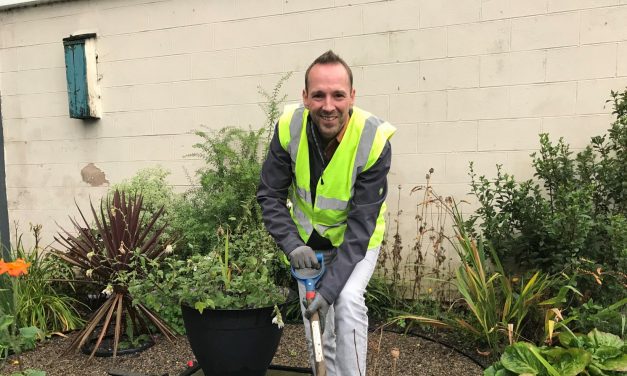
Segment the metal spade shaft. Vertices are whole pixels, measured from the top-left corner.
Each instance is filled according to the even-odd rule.
[[[306,291],[306,300],[309,306],[316,296],[315,285],[325,271],[324,260],[321,253],[317,253],[316,256],[320,265],[320,269],[309,268],[295,269],[292,266],[291,273],[296,279],[304,283]],[[322,335],[321,331],[319,314],[316,310],[312,315],[310,319],[311,336],[312,338],[314,354],[314,364],[316,376],[326,376],[326,364],[324,358],[322,342]]]

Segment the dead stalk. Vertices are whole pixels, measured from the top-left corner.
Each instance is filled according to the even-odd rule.
[[[393,367],[393,371],[392,375],[395,376],[396,376],[397,362],[398,359],[400,355],[400,349],[396,347],[395,347],[391,349],[390,354],[392,358]]]

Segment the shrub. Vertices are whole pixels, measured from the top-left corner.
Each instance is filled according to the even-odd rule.
[[[186,192],[178,215],[181,219],[179,225],[187,244],[194,253],[208,253],[218,242],[216,229],[230,227],[233,233],[238,233],[261,222],[261,212],[256,200],[256,192],[261,169],[261,149],[263,148],[264,130],[244,130],[236,128],[224,128],[214,133],[199,131],[195,132],[202,140],[194,145],[198,152],[191,155],[203,159],[206,163],[196,173],[200,185]]]
[[[511,343],[521,337],[532,338],[539,336],[538,329],[529,324],[531,315],[558,306],[566,301],[566,295],[570,289],[576,292],[564,275],[552,275],[539,271],[533,271],[518,277],[508,275],[501,263],[494,247],[490,244],[473,238],[464,225],[464,221],[454,201],[451,205],[451,213],[455,221],[457,240],[454,244],[462,262],[457,270],[455,284],[465,304],[472,314],[473,323],[457,318],[456,322],[460,328],[483,338],[495,354],[501,352],[501,347],[507,340]],[[558,295],[549,299],[552,288],[559,289]],[[492,256],[493,264],[488,264],[488,253]]]
[[[562,138],[555,144],[550,141],[548,134],[540,134],[540,151],[532,155],[536,180],[518,182],[498,165],[496,179],[492,181],[483,176],[476,176],[471,163],[470,169],[472,191],[478,199],[480,207],[468,223],[469,226],[477,225],[484,237],[492,243],[498,257],[502,260],[507,271],[514,273],[538,268],[546,273],[555,273],[565,270],[595,277],[587,279],[583,286],[588,294],[600,294],[599,299],[603,301],[625,295],[627,262],[627,91],[621,94],[613,92],[614,112],[618,116],[607,135],[592,138],[590,145],[574,156]],[[594,281],[604,285],[594,287]]]
[[[581,332],[587,332],[595,328],[599,330],[624,337],[627,323],[627,298],[623,298],[615,303],[605,306],[598,304],[591,299],[581,305],[582,306],[572,308],[568,313],[569,319],[569,327],[573,330]]]
[[[99,331],[99,336],[93,348],[91,356],[97,351],[114,318],[113,357],[117,355],[121,335],[129,331],[133,337],[149,333],[151,323],[168,339],[172,339],[175,335],[161,319],[142,304],[133,304],[133,297],[129,292],[125,277],[137,267],[130,262],[135,253],[143,254],[148,259],[159,259],[171,248],[159,242],[159,236],[163,233],[164,227],[154,228],[155,224],[164,209],[156,211],[147,221],[142,221],[142,195],[136,195],[128,199],[123,192],[115,191],[112,200],[106,199],[101,200],[99,214],[92,204],[90,208],[95,224],[93,228],[79,207],[82,222],[71,219],[76,235],[64,230],[55,238],[66,250],[57,252],[59,257],[83,271],[87,279],[102,283],[103,293],[109,297],[94,313],[85,327],[74,339],[70,345],[69,350],[77,350],[85,345],[94,331]],[[101,322],[104,323],[100,329],[96,326]]]
[[[197,185],[185,193],[181,205],[177,207],[177,220],[174,226],[181,230],[186,241],[184,245],[192,252],[206,253],[219,243],[216,231],[219,227],[228,228],[235,235],[249,228],[255,228],[262,224],[261,211],[256,201],[256,195],[262,163],[276,122],[280,114],[279,106],[286,96],[280,96],[280,90],[292,73],[286,73],[277,83],[270,94],[259,87],[259,93],[268,101],[260,105],[266,117],[263,127],[257,130],[225,127],[216,132],[198,130],[194,132],[201,140],[192,146],[197,151],[187,156],[198,158],[205,162],[196,172]]]
[[[163,213],[159,216],[154,228],[164,228],[164,233],[160,236],[160,241],[167,243],[171,243],[178,238],[175,229],[171,226],[164,226],[167,224],[171,224],[176,221],[176,208],[180,203],[180,197],[174,191],[173,187],[166,181],[171,172],[160,166],[150,167],[139,170],[134,176],[110,187],[108,196],[111,200],[115,191],[125,192],[129,197],[141,194],[143,198],[143,209],[146,215],[143,220],[146,220],[163,208]]]

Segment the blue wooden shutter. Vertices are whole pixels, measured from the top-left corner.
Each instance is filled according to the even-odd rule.
[[[95,118],[100,118],[98,105],[100,97],[97,88],[97,77],[88,77],[91,75],[96,75],[96,62],[95,51],[93,51],[93,39],[91,39],[91,49],[86,48],[86,43],[89,43],[90,38],[95,38],[95,34],[89,34],[85,35],[75,36],[63,39],[64,44],[69,110],[70,117],[82,119]],[[90,70],[89,65],[93,66]]]
[[[76,41],[65,42],[65,53],[66,71],[69,105],[69,110],[71,118],[84,118],[89,117],[89,113],[87,97],[87,87],[84,40],[74,40]]]

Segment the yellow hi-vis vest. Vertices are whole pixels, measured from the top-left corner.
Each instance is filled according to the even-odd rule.
[[[330,240],[334,247],[339,247],[343,242],[349,208],[349,202],[354,192],[354,185],[358,174],[369,169],[379,158],[387,140],[393,135],[396,129],[388,123],[359,108],[354,107],[343,138],[329,163],[324,170],[316,188],[316,198],[312,198],[310,183],[309,149],[306,130],[308,110],[300,105],[287,105],[279,120],[279,140],[283,149],[290,154],[294,177],[290,191],[291,207],[290,212],[302,239],[307,242],[314,229],[321,235]],[[385,202],[380,210],[375,229],[369,241],[368,250],[381,246],[385,229],[384,215],[386,208]]]

